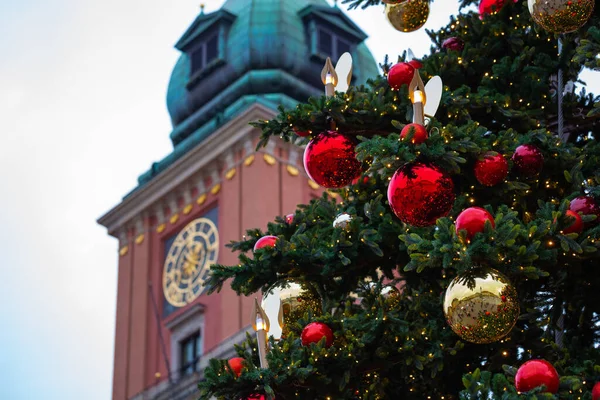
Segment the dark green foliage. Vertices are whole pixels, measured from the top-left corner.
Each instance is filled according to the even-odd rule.
[[[564,71],[564,81],[576,81],[583,65],[569,61],[574,57],[580,57],[581,52],[590,53],[585,62],[597,61],[592,49],[583,46],[600,46],[594,20],[580,32],[581,40],[574,34],[564,35],[562,57],[557,57],[557,38],[535,26],[527,10],[526,2],[509,3],[496,15],[480,20],[478,14],[472,12],[453,17],[447,27],[437,32],[427,31],[433,42],[432,53],[426,57],[421,73],[425,82],[432,76],[440,75],[446,87],[440,109],[435,116],[443,124],[463,124],[473,120],[493,131],[511,128],[522,134],[542,126],[555,130],[557,123],[556,75],[560,66]],[[394,92],[388,86],[384,77],[371,80],[365,88],[355,88],[345,96],[340,94],[331,99],[310,99],[307,104],[301,104],[294,110],[282,111],[276,120],[259,122],[254,125],[264,130],[260,147],[271,135],[282,136],[286,140],[296,140],[292,127],[317,133],[329,128],[327,117],[333,118],[342,132],[355,136],[385,135],[394,129],[392,120],[405,121],[410,119],[412,110],[406,87]],[[565,127],[572,141],[586,137],[590,130],[592,137],[598,129],[594,124],[600,113],[596,96],[567,93],[565,97]],[[439,50],[443,41],[449,37],[459,37],[466,43],[462,52]],[[383,67],[386,72],[391,65],[385,62]],[[404,54],[398,60],[405,60]]]
[[[239,266],[214,266],[208,285],[212,292],[229,283],[236,292],[246,295],[263,291],[286,278],[312,286],[322,299],[322,310],[313,310],[291,326],[289,336],[270,346],[268,370],[257,370],[257,356],[247,348],[237,349],[251,367],[236,379],[222,362],[212,361],[200,386],[203,398],[240,399],[252,393],[265,393],[278,399],[466,399],[591,399],[591,388],[600,378],[600,302],[599,245],[600,227],[593,216],[585,216],[586,228],[581,234],[561,232],[573,221],[565,215],[571,199],[584,194],[600,198],[600,148],[593,119],[600,111],[596,97],[587,94],[565,96],[565,123],[571,139],[566,143],[556,137],[557,109],[553,75],[562,66],[566,80],[576,80],[583,64],[596,67],[600,36],[596,17],[580,32],[566,36],[563,57],[557,58],[556,38],[534,28],[524,2],[510,3],[496,15],[480,20],[475,13],[461,14],[440,32],[429,32],[436,51],[423,60],[422,77],[441,75],[446,86],[440,110],[431,125],[429,139],[417,147],[399,139],[399,130],[410,120],[412,111],[406,88],[391,92],[384,77],[376,77],[367,85],[329,99],[312,99],[293,110],[282,110],[276,119],[254,123],[263,130],[262,146],[273,136],[302,143],[293,133],[292,126],[315,133],[329,128],[332,119],[340,130],[357,138],[357,155],[365,170],[358,184],[336,191],[339,202],[328,193],[297,209],[292,225],[278,217],[266,230],[248,230],[246,240],[229,244],[239,255]],[[446,324],[442,304],[445,290],[455,275],[486,265],[507,275],[518,292],[521,315],[510,335],[497,343],[477,345],[461,341]],[[452,212],[433,227],[416,228],[400,223],[387,204],[387,183],[397,168],[414,160],[436,164],[453,176],[457,197]],[[513,169],[504,183],[491,188],[479,184],[473,174],[474,162],[489,150],[502,154],[509,160],[515,148],[524,143],[536,145],[544,155],[544,169],[537,177],[526,179]],[[541,388],[520,396],[514,386],[514,374],[523,361],[540,357],[553,363],[562,377],[559,395],[544,394]],[[483,206],[495,217],[495,230],[489,224],[468,243],[463,233],[455,233],[454,218],[468,206]],[[300,341],[301,329],[312,320],[325,322],[335,331],[334,345],[328,349],[321,344],[302,347]],[[466,43],[462,53],[438,51],[444,38],[459,35]],[[251,255],[255,241],[266,233],[280,238],[275,248],[264,248]],[[333,228],[332,222],[341,211],[354,216],[347,230]],[[381,287],[391,283],[403,288],[399,294],[381,297]],[[351,0],[350,7],[368,6],[379,2]]]
[[[372,6],[382,4],[382,1],[378,0],[343,0],[341,4],[347,4],[349,9],[351,10],[360,7],[364,9],[370,6]]]

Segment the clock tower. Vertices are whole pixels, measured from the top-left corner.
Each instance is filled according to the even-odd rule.
[[[140,176],[136,187],[98,221],[119,241],[117,301],[113,385],[113,399],[187,400],[197,398],[197,384],[209,359],[232,357],[235,344],[243,341],[250,327],[253,298],[237,296],[229,287],[209,296],[203,286],[212,263],[236,265],[238,259],[225,245],[231,241],[241,239],[247,228],[263,227],[277,216],[294,212],[297,205],[319,195],[320,189],[304,172],[298,147],[273,139],[266,147],[256,150],[260,132],[247,123],[255,120],[273,118],[279,105],[289,107],[323,93],[320,72],[328,55],[335,59],[348,50],[354,58],[353,84],[358,84],[379,71],[364,43],[366,36],[339,8],[329,6],[325,0],[227,0],[220,10],[208,14],[200,13],[176,44],[181,55],[173,70],[167,92],[167,106],[173,125],[170,135],[174,151]]]

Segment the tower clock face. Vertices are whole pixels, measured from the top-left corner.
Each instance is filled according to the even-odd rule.
[[[187,305],[197,298],[204,290],[203,284],[208,276],[210,266],[217,261],[219,245],[217,226],[210,220],[206,218],[200,218],[191,222],[177,235],[169,250],[165,261],[163,273],[163,289],[165,298],[172,306],[181,307]]]

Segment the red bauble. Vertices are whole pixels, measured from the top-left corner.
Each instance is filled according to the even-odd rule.
[[[530,391],[537,387],[544,385],[546,388],[545,392],[554,394],[558,392],[559,384],[559,377],[557,372],[553,365],[544,360],[531,360],[524,363],[518,370],[515,379],[515,385],[518,392],[522,393]]]
[[[504,181],[508,174],[508,163],[501,154],[495,154],[492,152],[487,152],[483,157],[483,159],[477,160],[474,167],[474,174],[479,183],[486,186],[494,186]]]
[[[447,215],[453,205],[455,198],[453,181],[447,173],[435,166],[418,162],[414,162],[405,165],[396,171],[388,186],[388,201],[393,211],[400,220],[408,224],[418,227],[423,227],[435,224],[437,219]]]
[[[542,171],[544,164],[544,158],[541,151],[536,146],[527,144],[517,147],[512,158],[516,171],[525,177],[530,178],[536,176]]]
[[[240,357],[235,357],[228,360],[229,367],[231,368],[235,375],[239,377],[241,374],[243,367],[244,358]]]
[[[301,137],[305,137],[310,135],[312,133],[308,130],[304,131],[299,129],[295,127],[294,126],[293,130],[295,134]]]
[[[479,6],[479,10],[480,18],[484,17],[484,16],[489,14],[493,14],[499,11],[507,2],[506,0],[481,0]]]
[[[408,65],[409,63],[413,68],[418,69],[422,68],[423,66],[423,64],[419,61],[415,59],[408,61]]]
[[[273,247],[275,246],[278,239],[276,236],[269,235],[261,237],[256,243],[255,243],[253,251],[255,252],[260,249],[262,248],[269,247]]]
[[[289,214],[285,216],[285,222],[288,224],[292,224],[294,220],[294,214]]]
[[[600,400],[600,382],[597,382],[594,386],[592,392],[592,400]]]
[[[361,175],[361,166],[359,162],[356,158],[354,141],[349,137],[343,134],[333,131],[328,131],[320,134],[311,140],[305,150],[304,155],[304,166],[307,173],[312,180],[321,186],[327,188],[340,188],[348,185],[357,177]]]
[[[591,222],[591,224],[595,224],[599,222],[600,214],[600,208],[593,197],[589,196],[581,196],[572,200],[570,204],[570,210],[585,215],[597,215],[597,219]]]
[[[246,400],[266,400],[266,397],[264,395],[260,394],[255,394],[257,395],[252,395],[246,398]]]
[[[401,132],[401,139],[405,139],[409,134],[409,133],[414,132],[410,143],[416,144],[420,144],[425,142],[428,138],[428,133],[426,129],[423,125],[415,123],[405,125]]]
[[[363,176],[361,180],[361,177],[358,177],[354,179],[353,178],[352,185],[355,185],[361,183],[365,185],[368,184],[369,180],[369,177],[367,176]]]
[[[457,235],[462,230],[466,230],[466,236],[468,240],[472,239],[476,233],[484,232],[485,222],[489,220],[493,229],[495,226],[495,222],[493,216],[485,209],[478,207],[472,207],[466,209],[460,213],[456,220],[456,229]]]
[[[581,216],[577,213],[571,210],[567,210],[566,215],[574,218],[574,222],[573,220],[567,227],[563,229],[562,233],[565,234],[576,233],[580,234],[583,230],[584,226]]]
[[[401,62],[391,67],[388,73],[387,79],[390,86],[394,89],[399,89],[402,85],[410,83],[413,78],[415,68],[410,64],[405,62]]]
[[[451,37],[445,40],[444,40],[442,44],[442,48],[449,50],[456,51],[462,51],[464,48],[464,42],[462,39],[455,37]]]
[[[307,325],[303,330],[301,334],[301,341],[303,346],[307,346],[312,343],[318,343],[324,336],[326,339],[325,347],[330,347],[333,343],[334,336],[332,330],[326,324],[319,322],[314,322]]]

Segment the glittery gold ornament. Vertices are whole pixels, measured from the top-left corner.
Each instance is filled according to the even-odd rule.
[[[412,32],[422,27],[426,22],[428,18],[430,10],[428,0],[407,0],[397,4],[387,4],[386,7],[385,12],[388,19],[394,28],[402,32]]]
[[[505,276],[496,270],[489,268],[483,268],[460,275],[452,281],[446,291],[444,302],[444,311],[447,322],[455,333],[463,339],[470,342],[480,344],[495,342],[507,335],[514,326],[519,315],[519,307],[516,290]]]
[[[387,285],[382,288],[381,293],[382,296],[387,299],[391,298],[395,298],[399,296],[400,292],[397,287],[396,287],[392,285]]]
[[[534,21],[548,31],[554,33],[566,33],[575,31],[585,24],[588,20],[593,12],[595,0],[528,0],[528,7]]]
[[[289,332],[289,327],[297,322],[310,309],[314,315],[320,315],[322,312],[321,299],[313,288],[305,284],[301,284],[291,281],[285,281],[285,282],[277,284],[264,294],[261,305],[271,322],[270,326],[269,335],[278,340]],[[278,325],[272,322],[278,320]]]

